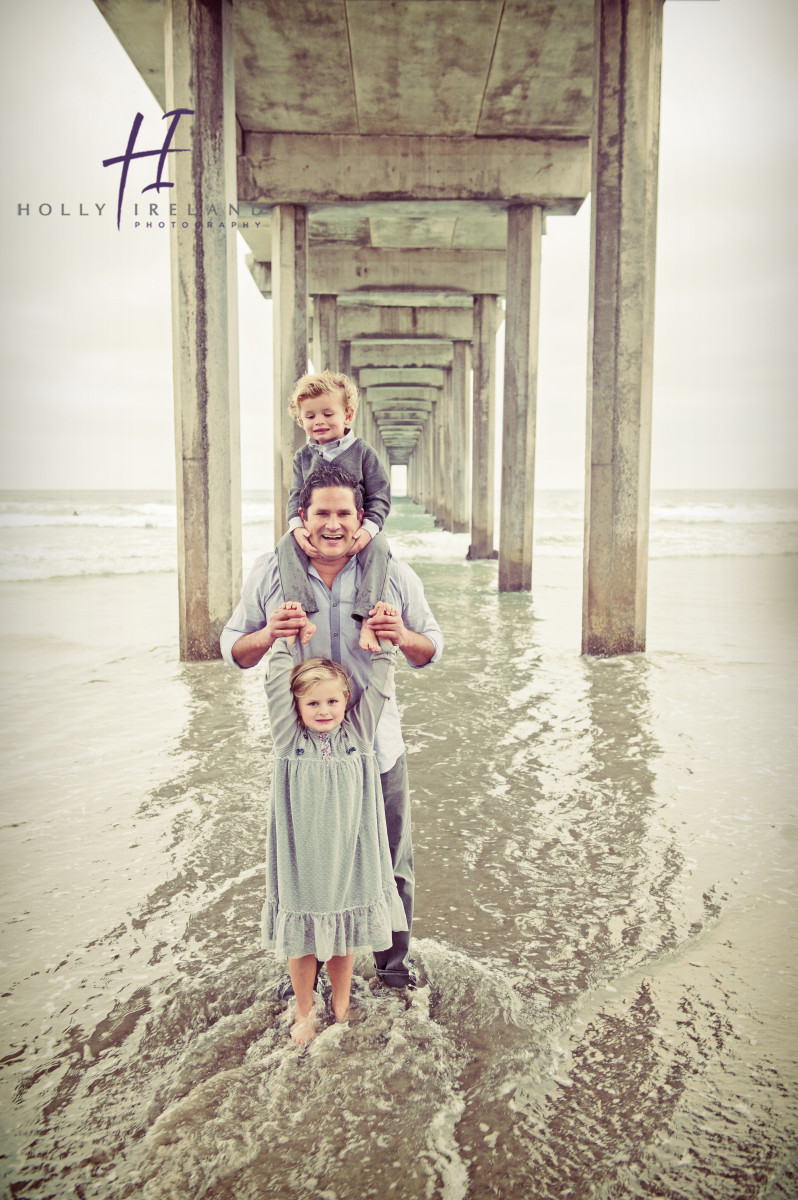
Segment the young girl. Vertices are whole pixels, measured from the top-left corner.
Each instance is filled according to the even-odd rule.
[[[353,619],[362,622],[360,644],[363,649],[376,652],[380,645],[365,619],[378,601],[382,600],[389,568],[390,553],[387,541],[381,531],[390,509],[390,483],[387,473],[374,449],[351,431],[358,405],[357,387],[346,375],[327,370],[319,374],[303,376],[296,384],[289,405],[289,411],[307,435],[307,443],[293,456],[292,481],[286,512],[289,530],[277,545],[278,564],[283,594],[300,600],[306,615],[317,611],[312,588],[307,579],[307,563],[318,553],[310,544],[299,513],[298,500],[304,483],[323,459],[334,461],[357,480],[364,492],[364,517],[355,548],[362,568],[362,578],[353,606]]]
[[[354,949],[361,946],[383,951],[392,945],[392,929],[407,930],[405,914],[394,881],[379,774],[372,743],[384,703],[392,694],[396,647],[384,640],[374,655],[371,681],[355,706],[345,711],[350,695],[348,677],[340,665],[326,658],[304,658],[305,646],[280,639],[271,650],[266,691],[274,748],[274,773],[269,812],[266,877],[267,893],[262,919],[262,944],[287,960],[297,1005],[291,1038],[302,1045],[316,1037],[313,991],[317,960],[326,962],[333,992],[333,1010],[337,1021],[346,1021],[349,1005]],[[380,604],[388,615],[397,615],[393,607]],[[282,608],[297,609],[297,602],[287,602]]]

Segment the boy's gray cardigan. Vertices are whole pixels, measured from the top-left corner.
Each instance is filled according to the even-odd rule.
[[[356,479],[364,490],[364,521],[376,526],[376,532],[381,531],[390,509],[390,482],[382,463],[373,448],[357,436],[352,443],[332,460]],[[299,496],[306,479],[324,460],[317,449],[308,442],[294,456],[292,466],[293,472],[287,507],[287,519],[289,523],[299,515]]]

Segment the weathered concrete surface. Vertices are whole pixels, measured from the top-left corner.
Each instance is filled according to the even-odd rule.
[[[366,387],[371,386],[425,386],[442,388],[444,384],[444,373],[442,369],[397,368],[376,369],[367,368],[360,371],[360,378],[362,386]]]
[[[244,132],[244,152],[238,160],[238,199],[271,205],[278,203],[364,202],[384,200],[453,200],[537,203],[556,214],[574,214],[579,208],[589,187],[590,153],[587,138],[566,141],[507,137],[467,139],[449,137],[381,136]]]
[[[350,361],[353,368],[414,367],[420,368],[433,367],[444,368],[451,365],[453,355],[452,344],[447,342],[412,341],[408,340],[397,344],[389,342],[351,342]]]
[[[317,357],[316,366],[317,372],[329,369],[336,372],[340,369],[338,345],[337,300],[336,295],[320,295],[315,298],[314,309],[317,333],[314,339],[314,349]]]
[[[240,586],[241,536],[240,458],[238,412],[236,247],[232,231],[171,229],[171,253],[178,549],[178,575],[181,659],[194,661],[219,658],[219,635],[236,601]],[[166,0],[167,92],[169,108],[194,108],[192,154],[173,155],[171,198],[181,206],[196,205],[201,192],[204,202],[224,205],[234,165],[235,145],[233,93],[232,5],[230,1]]]
[[[320,246],[315,248],[309,267],[309,290],[314,293],[350,293],[362,288],[403,288],[411,290],[430,288],[461,291],[470,295],[476,291],[502,293],[505,289],[505,257],[502,252],[489,250],[479,251],[421,250],[417,249],[389,250]]]
[[[308,289],[313,294],[357,293],[360,289],[396,288],[414,291],[442,287],[469,295],[475,289],[503,293],[505,286],[505,255],[498,251],[445,251],[350,249],[336,245],[316,248],[308,264]],[[406,336],[422,336],[419,332],[430,319],[422,315],[423,309],[397,306],[394,321],[408,330]],[[273,290],[270,264],[256,259],[250,268],[261,293],[268,298]],[[339,335],[344,341],[352,337],[352,317],[347,317],[341,306],[342,331]],[[381,321],[379,306],[372,306],[374,323]],[[418,312],[416,318],[398,314]],[[451,309],[459,315],[467,310]],[[380,326],[375,323],[375,337]]]
[[[596,0],[596,114],[591,247],[591,305],[582,650],[587,654],[609,655],[645,650],[648,531],[649,513],[657,178],[663,0]]]
[[[473,365],[471,538],[468,559],[496,558],[494,544],[495,511],[494,488],[496,334],[500,316],[497,297],[480,295],[474,298],[474,331],[472,361]]]
[[[307,225],[305,209],[301,206],[285,205],[274,209],[272,225],[273,242],[272,263],[273,296],[274,438],[274,525],[276,542],[287,529],[285,511],[292,477],[291,466],[294,453],[305,441],[302,430],[288,414],[288,401],[295,383],[307,370],[308,361],[307,316]]]
[[[508,282],[506,315],[502,458],[501,518],[499,554],[499,591],[531,590],[534,487],[534,468],[540,289],[542,211],[539,207],[527,205],[510,210],[508,217]]]
[[[471,346],[469,341],[456,341],[454,345],[452,372],[452,422],[451,426],[452,458],[452,530],[455,534],[468,532],[470,525],[471,477]]]
[[[473,324],[472,307],[464,308],[432,308],[422,307],[358,305],[346,304],[339,307],[339,335],[341,339],[355,340],[379,336],[383,338],[412,338],[471,339]]]
[[[435,4],[412,2],[388,5],[382,0],[295,0],[289,5],[240,0],[236,8],[236,106],[241,129],[356,134],[432,134],[459,137],[537,136],[573,139],[591,135],[592,56],[593,27],[591,0],[568,0],[568,4],[552,4],[550,0],[436,0]],[[161,4],[156,0],[96,0],[98,6],[161,105],[166,101]],[[334,88],[308,87],[308,64],[339,63]]]

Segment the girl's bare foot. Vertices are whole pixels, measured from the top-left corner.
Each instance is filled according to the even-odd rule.
[[[306,1016],[302,1017],[297,1014],[296,1019],[290,1031],[290,1036],[293,1042],[300,1045],[305,1045],[314,1040],[317,1034],[317,1020],[315,1011],[312,1007],[310,1011]]]
[[[350,1013],[350,1001],[348,995],[344,1001],[337,1002],[333,997],[332,1009],[337,1023],[343,1023],[347,1021]]]

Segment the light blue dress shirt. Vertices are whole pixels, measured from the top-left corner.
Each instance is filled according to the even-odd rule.
[[[370,676],[372,654],[359,648],[360,624],[352,619],[352,608],[362,572],[356,555],[344,566],[329,590],[311,564],[308,574],[318,605],[318,612],[311,616],[318,630],[305,650],[305,657],[324,656],[341,663],[350,675],[352,686],[351,704],[359,698]],[[221,634],[220,643],[224,660],[233,666],[239,667],[232,656],[232,647],[239,637],[263,628],[268,618],[283,602],[275,552],[269,552],[257,560],[243,586],[240,601]],[[399,610],[406,627],[429,638],[436,650],[429,665],[439,660],[443,647],[443,636],[426,600],[421,580],[407,564],[392,556],[386,599]],[[375,739],[375,751],[381,774],[390,769],[405,750],[395,695],[385,704]]]

